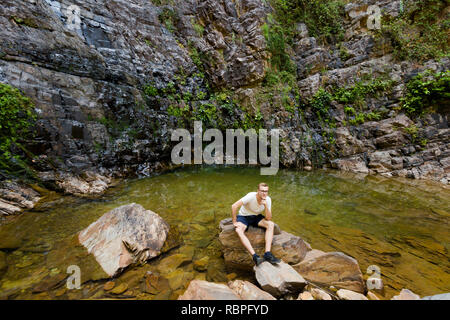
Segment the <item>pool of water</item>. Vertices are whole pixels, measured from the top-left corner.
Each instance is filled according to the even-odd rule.
[[[232,277],[224,265],[218,240],[218,224],[220,220],[230,216],[230,205],[247,193],[255,190],[258,183],[263,181],[269,184],[269,193],[272,199],[273,220],[284,230],[304,238],[313,248],[325,251],[341,251],[357,259],[364,275],[369,265],[379,266],[385,287],[385,298],[389,298],[405,287],[422,296],[450,292],[450,265],[448,252],[450,248],[450,190],[431,182],[340,173],[335,171],[305,171],[280,170],[276,176],[260,176],[257,168],[219,167],[191,167],[152,177],[123,182],[98,199],[86,199],[67,196],[50,196],[35,209],[7,221],[0,226],[0,247],[8,267],[0,279],[0,298],[60,298],[71,299],[108,297],[103,291],[104,281],[89,282],[80,289],[72,291],[59,288],[48,292],[32,293],[30,288],[47,276],[63,272],[64,260],[54,267],[49,261],[51,255],[68,249],[60,244],[61,240],[68,239],[114,207],[135,202],[159,214],[171,225],[176,225],[181,232],[184,242],[182,246],[140,267],[127,271],[117,279],[117,283],[128,281],[128,296],[137,299],[150,299],[155,298],[172,299],[182,292],[186,284],[193,278],[216,280]],[[171,289],[163,295],[145,293],[142,287],[143,272],[158,270],[158,266],[168,256],[182,253],[194,260],[209,256],[208,271],[196,271],[190,263],[185,263],[175,275],[168,274]],[[237,274],[238,278],[253,280],[247,275]]]

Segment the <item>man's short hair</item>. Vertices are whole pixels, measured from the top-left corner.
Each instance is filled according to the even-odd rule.
[[[262,182],[260,184],[259,182],[258,189],[259,191],[261,187],[268,187],[268,185],[266,183]]]

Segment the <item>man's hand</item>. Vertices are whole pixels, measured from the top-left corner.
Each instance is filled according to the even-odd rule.
[[[233,224],[236,229],[238,226],[237,221],[233,221]]]
[[[266,208],[267,204],[267,203],[265,199],[262,199],[261,201],[261,205],[262,203]]]

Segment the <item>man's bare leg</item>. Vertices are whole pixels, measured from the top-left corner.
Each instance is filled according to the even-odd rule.
[[[281,260],[275,257],[270,251],[273,237],[274,229],[274,224],[272,221],[263,219],[258,224],[258,226],[266,228],[265,237],[265,247],[264,260],[269,262],[272,264],[277,264],[281,262]]]
[[[266,228],[265,235],[265,252],[269,252],[271,251],[271,247],[274,231],[274,222],[266,220],[267,219],[262,219],[258,224],[258,226]]]
[[[241,242],[248,251],[252,256],[256,253],[255,252],[248,238],[244,234],[247,227],[246,225],[240,222],[237,222],[238,225],[235,230],[239,237]]]

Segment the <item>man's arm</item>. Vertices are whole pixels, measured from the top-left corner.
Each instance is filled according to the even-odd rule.
[[[243,205],[243,201],[241,200],[239,200],[233,204],[231,208],[232,210],[232,221],[234,225],[237,221],[236,220],[237,216],[237,212],[239,208]]]
[[[266,200],[264,200],[261,202],[265,207],[265,219],[270,221],[272,219],[272,215],[271,211],[268,206]]]
[[[266,204],[265,209],[265,219],[270,221],[272,219],[272,215],[271,211]]]

